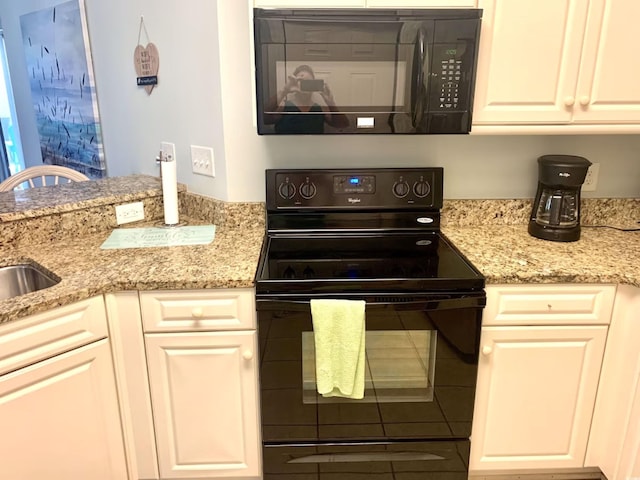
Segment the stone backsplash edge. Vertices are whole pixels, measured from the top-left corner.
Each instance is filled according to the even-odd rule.
[[[117,228],[114,205],[124,202],[115,201],[111,204],[96,206],[73,211],[66,211],[38,217],[0,222],[0,248],[60,240],[66,237],[76,237]],[[533,199],[497,199],[493,200],[445,200],[442,211],[442,226],[508,225],[525,224],[529,221]],[[180,216],[204,222],[209,222],[223,228],[240,228],[246,225],[265,228],[265,204],[260,202],[227,202],[182,190],[179,194]],[[623,228],[638,228],[640,219],[640,198],[625,199],[581,199],[581,224],[586,225],[605,225]],[[158,192],[149,192],[152,196],[142,199],[145,212],[145,222],[161,222],[163,218],[162,196]]]
[[[494,200],[444,200],[442,212],[442,226],[448,226],[503,225],[528,224],[533,204],[533,199],[496,199]],[[587,226],[611,226],[621,228],[640,228],[640,198],[602,199],[583,199],[581,201],[581,224]]]

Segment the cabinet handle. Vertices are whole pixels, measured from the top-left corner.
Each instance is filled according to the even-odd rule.
[[[580,104],[583,106],[588,106],[590,102],[590,97],[586,96],[582,96],[581,98],[580,96]]]
[[[251,360],[253,357],[253,353],[251,350],[247,350],[243,352],[242,355],[245,360]]]
[[[201,318],[203,315],[203,310],[201,307],[197,307],[192,309],[192,317],[197,318]]]
[[[493,350],[491,346],[490,346],[487,345],[482,348],[482,354],[486,356],[490,355],[491,354]]]
[[[565,106],[569,107],[574,105],[575,101],[575,98],[572,96],[567,96],[566,98],[565,96],[564,102]]]

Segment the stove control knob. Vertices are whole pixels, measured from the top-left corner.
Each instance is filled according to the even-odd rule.
[[[401,198],[405,197],[409,192],[410,188],[407,182],[401,179],[400,180],[396,182],[393,186],[393,193],[396,197]]]
[[[278,190],[281,197],[287,200],[291,199],[295,196],[296,190],[295,186],[287,181],[287,182],[280,184]]]
[[[316,195],[317,189],[314,183],[313,183],[307,179],[300,187],[300,194],[303,198],[307,199],[311,199],[312,198]]]
[[[414,194],[418,197],[421,198],[426,197],[430,192],[430,187],[429,183],[422,179],[421,179],[415,183],[413,189]]]

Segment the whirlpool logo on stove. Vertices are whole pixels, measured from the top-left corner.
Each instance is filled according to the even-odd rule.
[[[348,200],[349,203],[352,204],[356,204],[361,203],[361,199],[356,197],[357,198],[349,197]]]

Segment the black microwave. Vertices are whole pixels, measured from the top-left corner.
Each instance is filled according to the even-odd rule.
[[[258,134],[464,134],[470,132],[482,9],[426,9],[418,10],[352,9],[254,9],[255,68],[256,76],[257,126]]]

